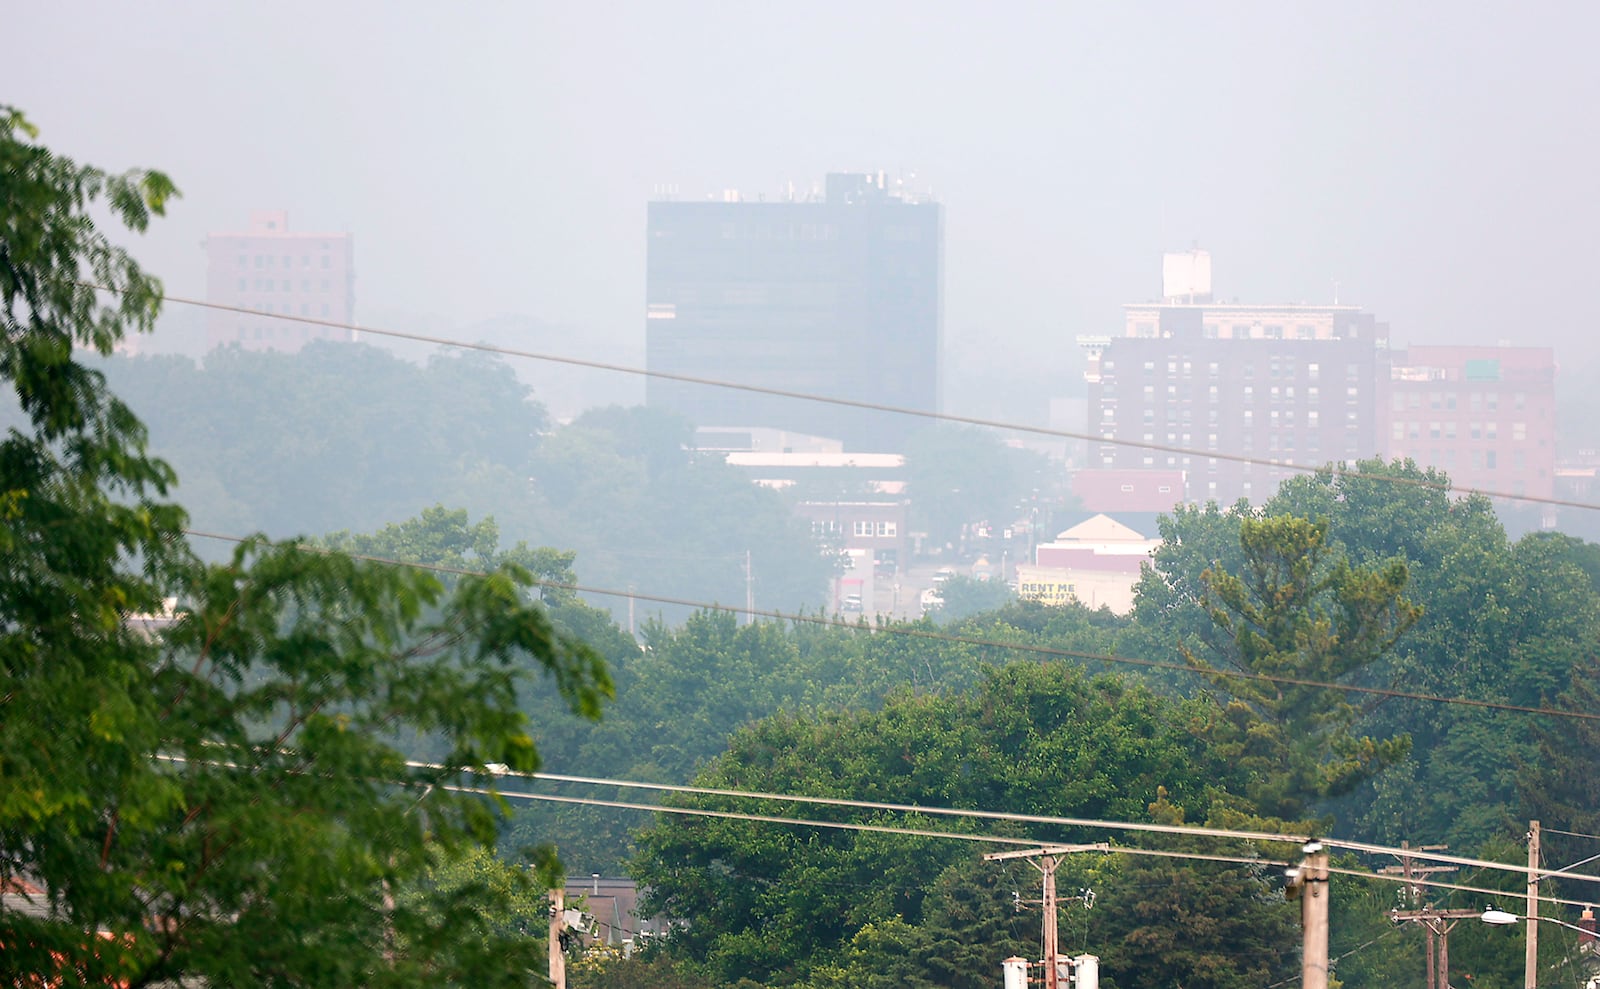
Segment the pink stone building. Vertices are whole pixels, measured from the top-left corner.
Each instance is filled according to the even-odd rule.
[[[247,231],[210,234],[203,243],[207,254],[207,301],[247,311],[208,310],[206,330],[208,349],[233,344],[252,350],[297,351],[311,340],[351,341],[354,310],[353,236],[348,233],[290,232],[287,211],[252,211]],[[344,324],[333,326],[254,314],[295,317]]]

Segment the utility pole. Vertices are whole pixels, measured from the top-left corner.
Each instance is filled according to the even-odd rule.
[[[1330,888],[1329,883],[1329,857],[1321,841],[1311,841],[1304,846],[1305,855],[1299,868],[1292,873],[1287,895],[1300,898],[1303,942],[1302,953],[1302,989],[1327,989],[1329,960],[1328,937]]]
[[[564,888],[556,888],[548,891],[550,903],[549,913],[548,948],[548,974],[551,984],[557,989],[566,989],[565,955],[562,947],[561,936],[566,927],[564,902],[565,892]]]
[[[1019,858],[1040,859],[1033,866],[1041,871],[1043,879],[1041,900],[1044,980],[1043,989],[1068,989],[1060,974],[1061,958],[1058,947],[1057,900],[1055,880],[1055,871],[1061,860],[1058,856],[1066,853],[1097,850],[1109,852],[1109,844],[1104,842],[1094,844],[1051,846],[1034,849],[986,854],[985,861],[993,861]]]
[[[1528,868],[1526,898],[1526,941],[1524,989],[1536,989],[1538,960],[1538,918],[1539,900],[1538,893],[1539,881],[1538,870],[1541,854],[1541,830],[1540,821],[1531,819],[1528,835]]]
[[[746,550],[744,564],[744,571],[746,586],[746,609],[743,624],[748,625],[754,621],[754,605],[753,576],[750,550]]]
[[[1408,841],[1402,841],[1401,865],[1383,867],[1377,871],[1386,874],[1399,874],[1405,878],[1406,906],[1409,910],[1418,910],[1423,906],[1420,885],[1416,880],[1422,876],[1455,871],[1455,866],[1438,865],[1419,867],[1409,853],[1412,849]],[[1437,958],[1439,935],[1433,926],[1425,926],[1427,939],[1426,944],[1427,988],[1434,989],[1437,982]],[[1417,851],[1443,851],[1448,849],[1448,844],[1418,846]]]
[[[634,595],[636,587],[634,583],[630,582],[627,587],[628,593],[628,630],[630,637],[637,639],[635,615],[635,609],[636,599]]]
[[[1414,922],[1423,924],[1430,934],[1430,968],[1428,989],[1449,989],[1448,934],[1461,919],[1482,919],[1483,911],[1474,909],[1440,910],[1430,906],[1422,909],[1390,912],[1390,918],[1393,923]],[[1433,943],[1437,940],[1437,970],[1432,969],[1433,955]]]

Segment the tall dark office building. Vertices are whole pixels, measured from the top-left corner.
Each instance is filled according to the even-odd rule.
[[[811,201],[751,202],[731,195],[714,202],[652,201],[648,210],[647,309],[647,365],[653,370],[930,411],[940,409],[942,326],[942,208],[937,203],[895,192],[878,175],[830,174],[822,197]],[[847,449],[899,452],[907,436],[926,423],[912,416],[883,413],[651,377],[647,384],[647,404],[681,413],[698,427],[766,427],[842,440]]]

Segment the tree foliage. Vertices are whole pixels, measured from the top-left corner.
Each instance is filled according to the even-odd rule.
[[[1187,662],[1227,696],[1221,742],[1253,775],[1249,795],[1258,812],[1287,820],[1300,816],[1315,799],[1345,793],[1404,756],[1409,742],[1403,737],[1379,740],[1351,733],[1361,713],[1352,702],[1322,685],[1336,683],[1376,662],[1416,619],[1420,611],[1402,596],[1408,573],[1403,561],[1359,571],[1343,559],[1329,560],[1328,524],[1285,515],[1240,520],[1240,541],[1244,559],[1240,574],[1209,568],[1201,573],[1202,604],[1217,629],[1207,638],[1221,667],[1193,649],[1183,649]],[[1281,678],[1270,681],[1235,675],[1240,673]]]
[[[174,191],[158,172],[112,176],[49,153],[15,111],[0,108],[0,305],[0,370],[26,418],[0,445],[0,886],[36,885],[45,891],[29,911],[8,897],[0,911],[0,981],[143,985],[179,981],[296,986],[523,985],[542,961],[536,940],[495,928],[509,896],[425,881],[431,870],[493,843],[504,805],[446,784],[492,781],[482,773],[489,762],[531,771],[539,758],[518,699],[544,674],[574,711],[593,718],[612,689],[601,657],[552,626],[526,567],[510,562],[447,587],[433,574],[250,537],[224,563],[202,564],[187,547],[184,512],[165,499],[174,473],[147,453],[144,426],[73,349],[108,352],[125,331],[149,328],[160,287],[94,228],[89,210],[100,203],[137,231]],[[420,733],[440,739],[443,768],[412,764],[392,740]]]
[[[1136,818],[1170,781],[1174,800],[1197,811],[1208,805],[1232,771],[1209,759],[1195,732],[1202,706],[1168,703],[1113,678],[1090,679],[1061,664],[1017,664],[988,671],[972,691],[944,696],[895,695],[879,713],[774,716],[737,734],[729,751],[697,778],[705,786],[949,807],[1028,808],[1032,813],[1121,819]],[[965,945],[968,935],[1005,926],[1005,902],[970,899],[974,852],[962,841],[688,818],[660,821],[642,835],[633,873],[651,889],[651,907],[696,921],[673,935],[672,946],[724,983],[745,977],[769,984],[838,985],[884,971],[913,971],[930,985],[975,985],[993,982],[1002,947]],[[725,801],[696,801],[729,809],[814,817],[830,811]],[[931,828],[931,819],[882,812],[865,815],[868,822]],[[1047,828],[1040,840],[1076,840],[1084,835]],[[941,819],[941,830],[972,826]]]

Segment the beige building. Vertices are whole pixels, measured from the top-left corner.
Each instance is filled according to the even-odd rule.
[[[1019,597],[1054,605],[1077,602],[1092,608],[1106,607],[1119,615],[1132,612],[1135,586],[1140,576],[1142,565],[1160,545],[1160,538],[1151,538],[1104,514],[1098,514],[1058,534],[1054,541],[1038,545],[1034,563],[1017,567]]]

